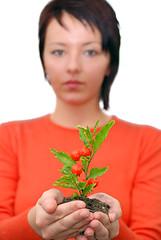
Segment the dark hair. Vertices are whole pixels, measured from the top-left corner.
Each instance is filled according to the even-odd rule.
[[[100,31],[102,36],[102,50],[110,52],[111,58],[110,72],[109,76],[105,76],[102,86],[101,91],[101,95],[100,97],[103,101],[104,109],[108,109],[109,105],[109,97],[110,89],[118,70],[119,62],[120,35],[119,30],[119,23],[117,19],[114,11],[110,5],[108,4],[106,0],[51,0],[45,7],[42,11],[40,16],[39,23],[39,47],[40,59],[44,68],[43,57],[44,45],[46,30],[48,25],[50,21],[54,18],[62,25],[61,19],[63,11],[67,12],[82,22],[87,22],[91,27],[91,29],[94,24]]]

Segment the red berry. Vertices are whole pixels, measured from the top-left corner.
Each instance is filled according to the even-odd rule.
[[[81,151],[76,150],[72,151],[71,156],[71,157],[74,161],[78,161],[81,155],[80,152]]]
[[[91,151],[89,148],[84,146],[81,150],[80,152],[82,156],[86,156],[85,157],[90,155]]]
[[[76,164],[72,166],[71,169],[72,174],[74,174],[75,173],[78,177],[82,172],[82,167],[80,165]]]
[[[94,184],[97,184],[93,187],[96,187],[98,184],[98,179],[88,179],[87,184],[88,185],[96,183]]]

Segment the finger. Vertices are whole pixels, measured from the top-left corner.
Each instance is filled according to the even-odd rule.
[[[84,235],[85,235],[87,239],[94,240],[95,238],[95,233],[93,228],[92,230],[92,228],[88,226],[89,227],[85,230]]]
[[[45,225],[49,225],[57,221],[58,221],[67,215],[68,215],[77,210],[85,208],[85,203],[82,201],[74,201],[62,204],[61,204],[57,206],[57,204],[54,199],[52,202],[53,205],[52,208],[55,211],[52,213],[50,213],[46,211],[46,207],[44,206],[46,202],[42,200],[42,202],[38,202],[36,210],[36,223],[39,227],[43,227]],[[48,203],[48,200],[47,201]]]
[[[42,197],[38,200],[38,204],[43,208],[45,212],[49,213],[53,213],[55,210],[58,204],[62,203],[64,198],[63,194],[58,190],[56,189],[51,189],[43,193]]]
[[[86,237],[83,235],[77,235],[76,238],[76,240],[88,240],[87,237]]]
[[[71,230],[71,229],[76,232],[76,231],[78,232],[81,228],[81,231],[85,229],[83,229],[84,225],[85,225],[89,224],[92,219],[91,216],[91,214],[88,209],[80,209],[76,211],[75,211],[70,214],[65,216],[57,221],[55,221],[52,225],[51,223],[51,228],[54,227],[54,233],[57,235],[61,234],[63,232]]]
[[[110,222],[109,217],[105,214],[101,212],[95,212],[94,215],[94,219],[100,221],[101,224],[102,224],[102,228],[103,227],[108,230],[109,234],[109,238],[112,239],[118,235],[119,233],[119,225],[118,221],[116,221],[112,223]],[[106,229],[105,232],[106,234]],[[102,229],[101,231],[103,231]],[[101,227],[101,225],[100,226]]]
[[[46,239],[53,239],[57,238],[62,239],[67,239],[67,237],[68,235],[70,239],[71,237],[71,235],[75,237],[78,235],[80,230],[83,231],[87,228],[88,225],[91,220],[90,217],[90,213],[88,209],[79,209],[79,210],[72,213],[53,223],[49,225],[48,226],[43,233],[43,237]]]
[[[54,230],[50,231],[49,230],[48,228],[47,230],[43,231],[42,234],[43,239],[59,239],[64,240],[69,239],[76,238],[78,234],[78,232],[74,231],[71,229],[68,231],[62,232],[58,235],[55,235]]]
[[[87,236],[89,240],[97,239],[102,240],[107,240],[111,239],[109,238],[110,234],[109,236],[109,230],[98,220],[94,220],[90,222],[90,227],[94,230],[94,234],[92,236],[88,236],[88,232],[86,230],[86,236]]]
[[[89,223],[92,219],[93,221],[93,215],[90,211],[88,217],[84,218],[81,222],[78,222],[75,224],[73,226],[74,229],[79,229],[79,233],[80,232],[84,231],[87,227],[86,228],[84,227],[85,225],[88,226]]]
[[[113,203],[113,205],[112,203],[108,212],[108,215],[111,223],[112,223],[120,218],[121,218],[122,214],[121,206],[120,205],[119,201],[118,201],[115,199]]]
[[[82,233],[86,230],[84,229],[87,229],[88,225],[85,225],[85,226],[79,229],[80,230],[70,229],[69,230],[59,233],[59,235],[55,235],[60,239],[67,239],[76,238],[78,236],[84,236],[79,234]]]
[[[80,209],[84,209],[86,205],[84,201],[76,200],[77,201],[73,201],[61,204],[57,206],[57,208],[52,217],[53,218],[53,222],[58,221],[60,219],[61,219],[66,216]]]
[[[93,215],[93,216],[95,220],[99,220],[104,226],[105,227],[107,228],[110,227],[111,223],[109,219],[109,216],[107,214],[100,212],[95,212]]]

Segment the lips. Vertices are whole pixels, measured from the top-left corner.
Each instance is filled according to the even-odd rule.
[[[64,85],[67,87],[72,89],[80,87],[82,84],[83,83],[78,80],[69,80],[67,81],[66,81]]]

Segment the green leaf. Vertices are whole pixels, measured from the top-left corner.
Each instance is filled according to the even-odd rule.
[[[62,187],[67,188],[77,189],[77,188],[74,184],[68,183],[60,184],[54,183],[54,186]]]
[[[113,119],[112,121],[108,123],[104,126],[101,128],[100,132],[97,133],[95,138],[94,145],[94,153],[96,152],[102,143],[106,138],[110,129],[113,125],[115,121]]]
[[[91,191],[92,191],[92,190],[96,184],[94,183],[95,184],[91,184],[86,187],[83,191],[83,192],[84,197],[86,195]]]
[[[92,134],[87,124],[87,129],[86,134],[90,144],[94,143],[93,142]]]
[[[71,167],[69,166],[64,166],[62,169],[62,170],[71,175],[72,174],[71,171]]]
[[[84,189],[86,187],[87,181],[83,181],[85,182],[79,182],[79,184],[78,184],[81,189]]]
[[[86,147],[89,147],[90,146],[87,139],[85,132],[81,129],[79,127],[79,132],[80,138],[84,143]]]
[[[63,174],[68,176],[72,175],[71,171],[71,167],[67,166],[65,166],[61,169],[58,170]]]
[[[88,179],[92,179],[90,178],[94,179],[102,175],[107,171],[108,167],[103,167],[105,168],[94,168],[90,170],[90,174],[88,178]]]
[[[71,197],[73,199],[75,197],[79,197],[79,195],[76,191]]]
[[[59,159],[59,161],[63,163],[65,165],[69,166],[73,166],[76,162],[73,160],[72,159],[67,153],[65,153],[62,151],[59,152],[54,149],[50,149],[52,153],[53,152],[55,156],[55,157]]]
[[[66,183],[71,182],[71,179],[67,177],[63,176],[58,180],[54,182],[57,183]]]
[[[87,159],[84,157],[82,159],[82,166],[85,170],[87,167],[88,159],[87,161],[88,157]]]
[[[78,126],[77,127],[77,128],[82,130],[85,131],[86,131],[86,128]]]
[[[99,120],[98,120],[95,125],[94,128],[94,137],[98,126]]]
[[[78,176],[74,173],[73,175],[72,173],[72,178],[74,183],[78,183],[79,181],[78,180]]]

